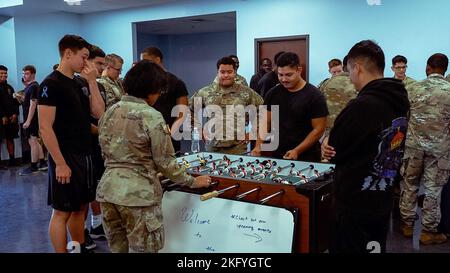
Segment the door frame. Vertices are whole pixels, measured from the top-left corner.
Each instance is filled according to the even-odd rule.
[[[305,64],[307,64],[307,68],[305,72],[305,81],[307,81],[308,83],[309,77],[309,34],[304,34],[304,35],[282,36],[278,37],[256,38],[254,40],[254,44],[255,60],[254,62],[255,74],[258,73],[259,63],[259,56],[260,52],[259,51],[259,47],[260,43],[265,42],[275,42],[284,41],[301,40],[305,40],[306,42],[306,57]]]

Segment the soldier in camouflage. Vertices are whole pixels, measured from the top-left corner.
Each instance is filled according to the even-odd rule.
[[[444,243],[447,239],[444,234],[438,232],[437,227],[440,221],[440,201],[442,188],[447,183],[450,169],[450,83],[446,81],[443,76],[448,67],[448,58],[443,54],[433,54],[428,60],[426,69],[427,79],[410,85],[409,96],[411,104],[411,110],[406,143],[405,156],[405,161],[403,165],[403,180],[401,184],[400,209],[402,224],[401,229],[404,237],[413,237],[413,225],[416,218],[417,195],[420,187],[420,181],[424,181],[425,197],[422,210],[423,214],[420,242],[424,244]]]
[[[333,126],[334,121],[339,114],[345,107],[350,100],[354,99],[357,95],[356,89],[350,80],[348,72],[340,72],[342,73],[333,76],[320,87],[320,91],[322,91],[326,99],[329,113],[327,120],[325,135],[328,135]]]
[[[247,87],[249,86],[245,78],[237,73],[237,71],[239,67],[239,60],[237,56],[235,55],[234,55],[227,56],[231,58],[232,58],[236,65],[236,72],[235,77],[234,79],[235,83],[243,85]],[[219,79],[217,75],[214,80],[214,83],[219,83]]]
[[[105,58],[105,68],[100,79],[96,80],[101,84],[102,84],[105,89],[105,100],[106,108],[108,108],[119,101],[124,94],[123,88],[119,80],[119,77],[121,73],[124,60],[119,56],[115,54],[108,54]]]
[[[202,107],[205,107],[209,105],[217,105],[222,109],[223,115],[223,125],[225,127],[227,119],[233,119],[233,124],[237,124],[236,122],[239,117],[237,115],[229,116],[226,115],[226,106],[230,105],[239,106],[247,106],[251,105],[258,106],[263,104],[263,98],[250,88],[235,82],[236,69],[236,65],[232,58],[228,57],[224,57],[217,62],[218,76],[218,83],[213,83],[197,91],[189,100],[189,105],[192,113],[194,110],[194,98],[202,98]],[[244,154],[247,150],[247,140],[237,140],[237,129],[235,125],[233,128],[223,128],[223,140],[213,139],[207,142],[206,149],[212,152],[217,152],[231,154]],[[234,140],[226,139],[226,134],[227,130],[233,130]],[[200,128],[199,122],[195,117],[197,115],[192,115],[194,119],[194,127]],[[256,124],[251,125],[256,126]]]
[[[100,142],[105,160],[106,170],[97,189],[97,199],[101,204],[103,215],[103,222],[111,252],[156,252],[164,246],[164,231],[161,206],[162,198],[162,187],[157,174],[160,172],[173,182],[192,187],[206,187],[210,185],[211,179],[207,176],[201,176],[194,178],[186,173],[177,163],[175,158],[169,130],[161,114],[150,106],[157,100],[160,91],[165,85],[165,73],[159,66],[145,60],[136,64],[126,75],[124,85],[127,95],[122,96],[122,100],[110,107],[101,118],[99,128],[100,136]]]
[[[407,63],[407,58],[401,55],[396,55],[392,60],[392,66],[391,68],[394,73],[394,78],[402,81],[408,92],[409,90],[410,85],[416,82],[417,81],[413,79],[407,76],[406,77]]]
[[[331,76],[333,77],[342,73],[344,68],[343,67],[341,60],[337,59],[333,59],[328,62],[329,70],[328,70]],[[326,78],[326,79],[319,83],[318,87],[316,88],[321,89],[322,87],[322,86],[330,80],[330,78]]]

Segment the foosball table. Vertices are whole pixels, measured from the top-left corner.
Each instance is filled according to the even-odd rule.
[[[328,249],[328,243],[330,223],[331,195],[331,187],[334,165],[330,164],[284,160],[264,157],[257,157],[241,155],[232,155],[216,153],[202,152],[177,158],[178,164],[193,176],[210,175],[213,181],[209,189],[192,189],[188,187],[180,187],[172,183],[167,179],[162,181],[165,192],[173,190],[199,194],[201,199],[205,202],[212,198],[220,198],[269,206],[284,208],[289,210],[296,214],[293,238],[292,252],[306,253],[311,252],[322,252]]]

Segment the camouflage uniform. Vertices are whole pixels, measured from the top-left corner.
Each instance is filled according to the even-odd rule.
[[[437,232],[437,226],[440,221],[440,202],[442,187],[447,183],[450,167],[450,135],[449,131],[450,121],[450,83],[446,82],[443,76],[438,74],[431,74],[424,80],[411,85],[409,91],[409,97],[411,104],[411,110],[406,143],[405,160],[402,169],[404,178],[401,184],[400,209],[403,225],[411,227],[417,217],[416,212],[417,196],[421,180],[423,180],[425,191],[425,197],[423,205],[423,230],[427,232]]]
[[[235,79],[235,83],[243,85],[247,87],[249,86],[245,78],[242,76],[236,73]],[[213,82],[216,83],[218,83],[219,82],[218,77],[219,76],[216,76]]]
[[[224,128],[223,133],[223,140],[211,140],[206,146],[207,151],[234,154],[244,154],[247,150],[247,144],[240,144],[240,140],[236,140],[237,134],[237,130],[236,126],[238,117],[235,115],[229,118],[226,114],[226,105],[240,105],[244,106],[253,105],[257,107],[263,104],[263,100],[262,97],[250,88],[240,84],[235,83],[230,88],[224,89],[217,83],[213,83],[196,92],[190,99],[189,102],[191,112],[194,111],[194,98],[198,97],[202,98],[202,107],[210,105],[216,105],[222,108],[223,116],[223,124]],[[225,128],[227,118],[228,119],[233,119],[235,126],[230,130],[234,130],[235,140],[225,140],[227,128]],[[199,121],[194,120],[194,127],[201,128]],[[253,124],[252,125],[257,126],[257,124]]]
[[[322,90],[322,86],[329,80],[331,79],[329,78],[327,78],[323,80],[318,84],[317,88],[320,90]]]
[[[402,81],[405,87],[406,88],[407,88],[412,84],[418,82],[412,78],[411,78],[407,76],[406,76],[404,80]]]
[[[115,81],[106,76],[102,76],[101,78],[97,80],[98,82],[104,86],[106,95],[105,98],[106,109],[108,108],[119,101],[124,94],[125,93],[121,84],[118,80]]]
[[[335,119],[344,108],[350,100],[355,98],[357,96],[357,92],[349,77],[349,73],[344,72],[334,76],[322,84],[319,91],[322,91],[326,99],[329,112],[327,119],[326,133],[327,135],[333,126]]]
[[[161,114],[141,99],[135,97],[124,95],[120,101],[109,108],[100,119],[99,128],[99,137],[106,168],[97,189],[97,201],[101,202],[101,206],[103,214],[103,222],[110,248],[112,252],[156,252],[164,246],[164,233],[161,208],[162,194],[162,188],[156,173],[160,172],[166,177],[177,183],[188,185],[194,184],[194,178],[186,173],[177,164],[168,128]]]

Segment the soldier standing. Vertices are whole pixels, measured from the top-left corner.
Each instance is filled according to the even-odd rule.
[[[448,66],[448,58],[443,54],[438,53],[433,55],[428,59],[426,69],[427,79],[410,86],[409,95],[411,103],[411,110],[406,145],[404,168],[404,179],[401,183],[400,209],[402,224],[401,229],[404,237],[413,237],[413,226],[416,216],[417,196],[421,180],[423,181],[425,190],[425,197],[422,210],[423,214],[420,242],[424,244],[444,243],[447,239],[444,234],[438,232],[437,227],[441,219],[440,207],[441,192],[449,177],[450,163],[450,85],[443,76]]]
[[[119,56],[115,54],[108,54],[105,58],[105,68],[101,77],[98,81],[105,89],[105,100],[106,108],[108,108],[119,101],[124,93],[123,88],[119,80],[118,80],[122,70],[123,63],[123,59]]]
[[[322,91],[326,99],[329,113],[327,120],[325,135],[328,135],[333,125],[336,118],[339,114],[344,108],[350,100],[355,98],[357,94],[356,90],[349,77],[349,72],[343,71],[341,73],[335,74],[328,80],[320,86],[320,91]],[[344,70],[345,70],[346,63],[344,60]]]
[[[160,112],[151,107],[157,100],[160,92],[166,84],[166,74],[162,68],[152,62],[144,60],[136,64],[125,76],[124,87],[127,94],[123,96],[122,100],[110,107],[103,116],[99,123],[100,142],[105,159],[106,169],[97,190],[97,199],[101,204],[103,215],[103,222],[111,252],[158,252],[164,245],[164,231],[161,206],[162,196],[162,188],[157,173],[161,172],[173,182],[193,187],[209,187],[211,180],[209,176],[201,176],[194,178],[179,167],[175,159],[169,130]]]
[[[242,154],[246,152],[248,140],[237,140],[237,129],[236,123],[238,116],[234,113],[232,117],[227,115],[226,110],[226,106],[244,106],[253,105],[257,107],[263,103],[263,98],[250,88],[235,82],[236,72],[236,64],[232,58],[228,57],[224,57],[217,61],[218,76],[217,74],[218,82],[214,82],[198,91],[190,98],[189,103],[192,112],[194,109],[194,98],[202,98],[202,107],[213,105],[219,106],[222,110],[223,116],[223,125],[225,125],[227,119],[233,119],[233,128],[225,128],[223,131],[223,140],[217,139],[213,139],[207,142],[206,149],[207,151],[231,154]],[[226,139],[226,130],[233,130],[234,139]],[[200,128],[199,121],[195,119],[196,115],[194,115],[194,127]],[[210,132],[203,132],[208,136]],[[256,124],[251,125],[256,126]]]
[[[396,55],[392,60],[392,66],[391,68],[394,73],[394,78],[397,79],[401,80],[407,89],[408,90],[410,84],[414,83],[417,81],[413,79],[407,76],[406,77],[407,63],[407,58],[401,55]]]

